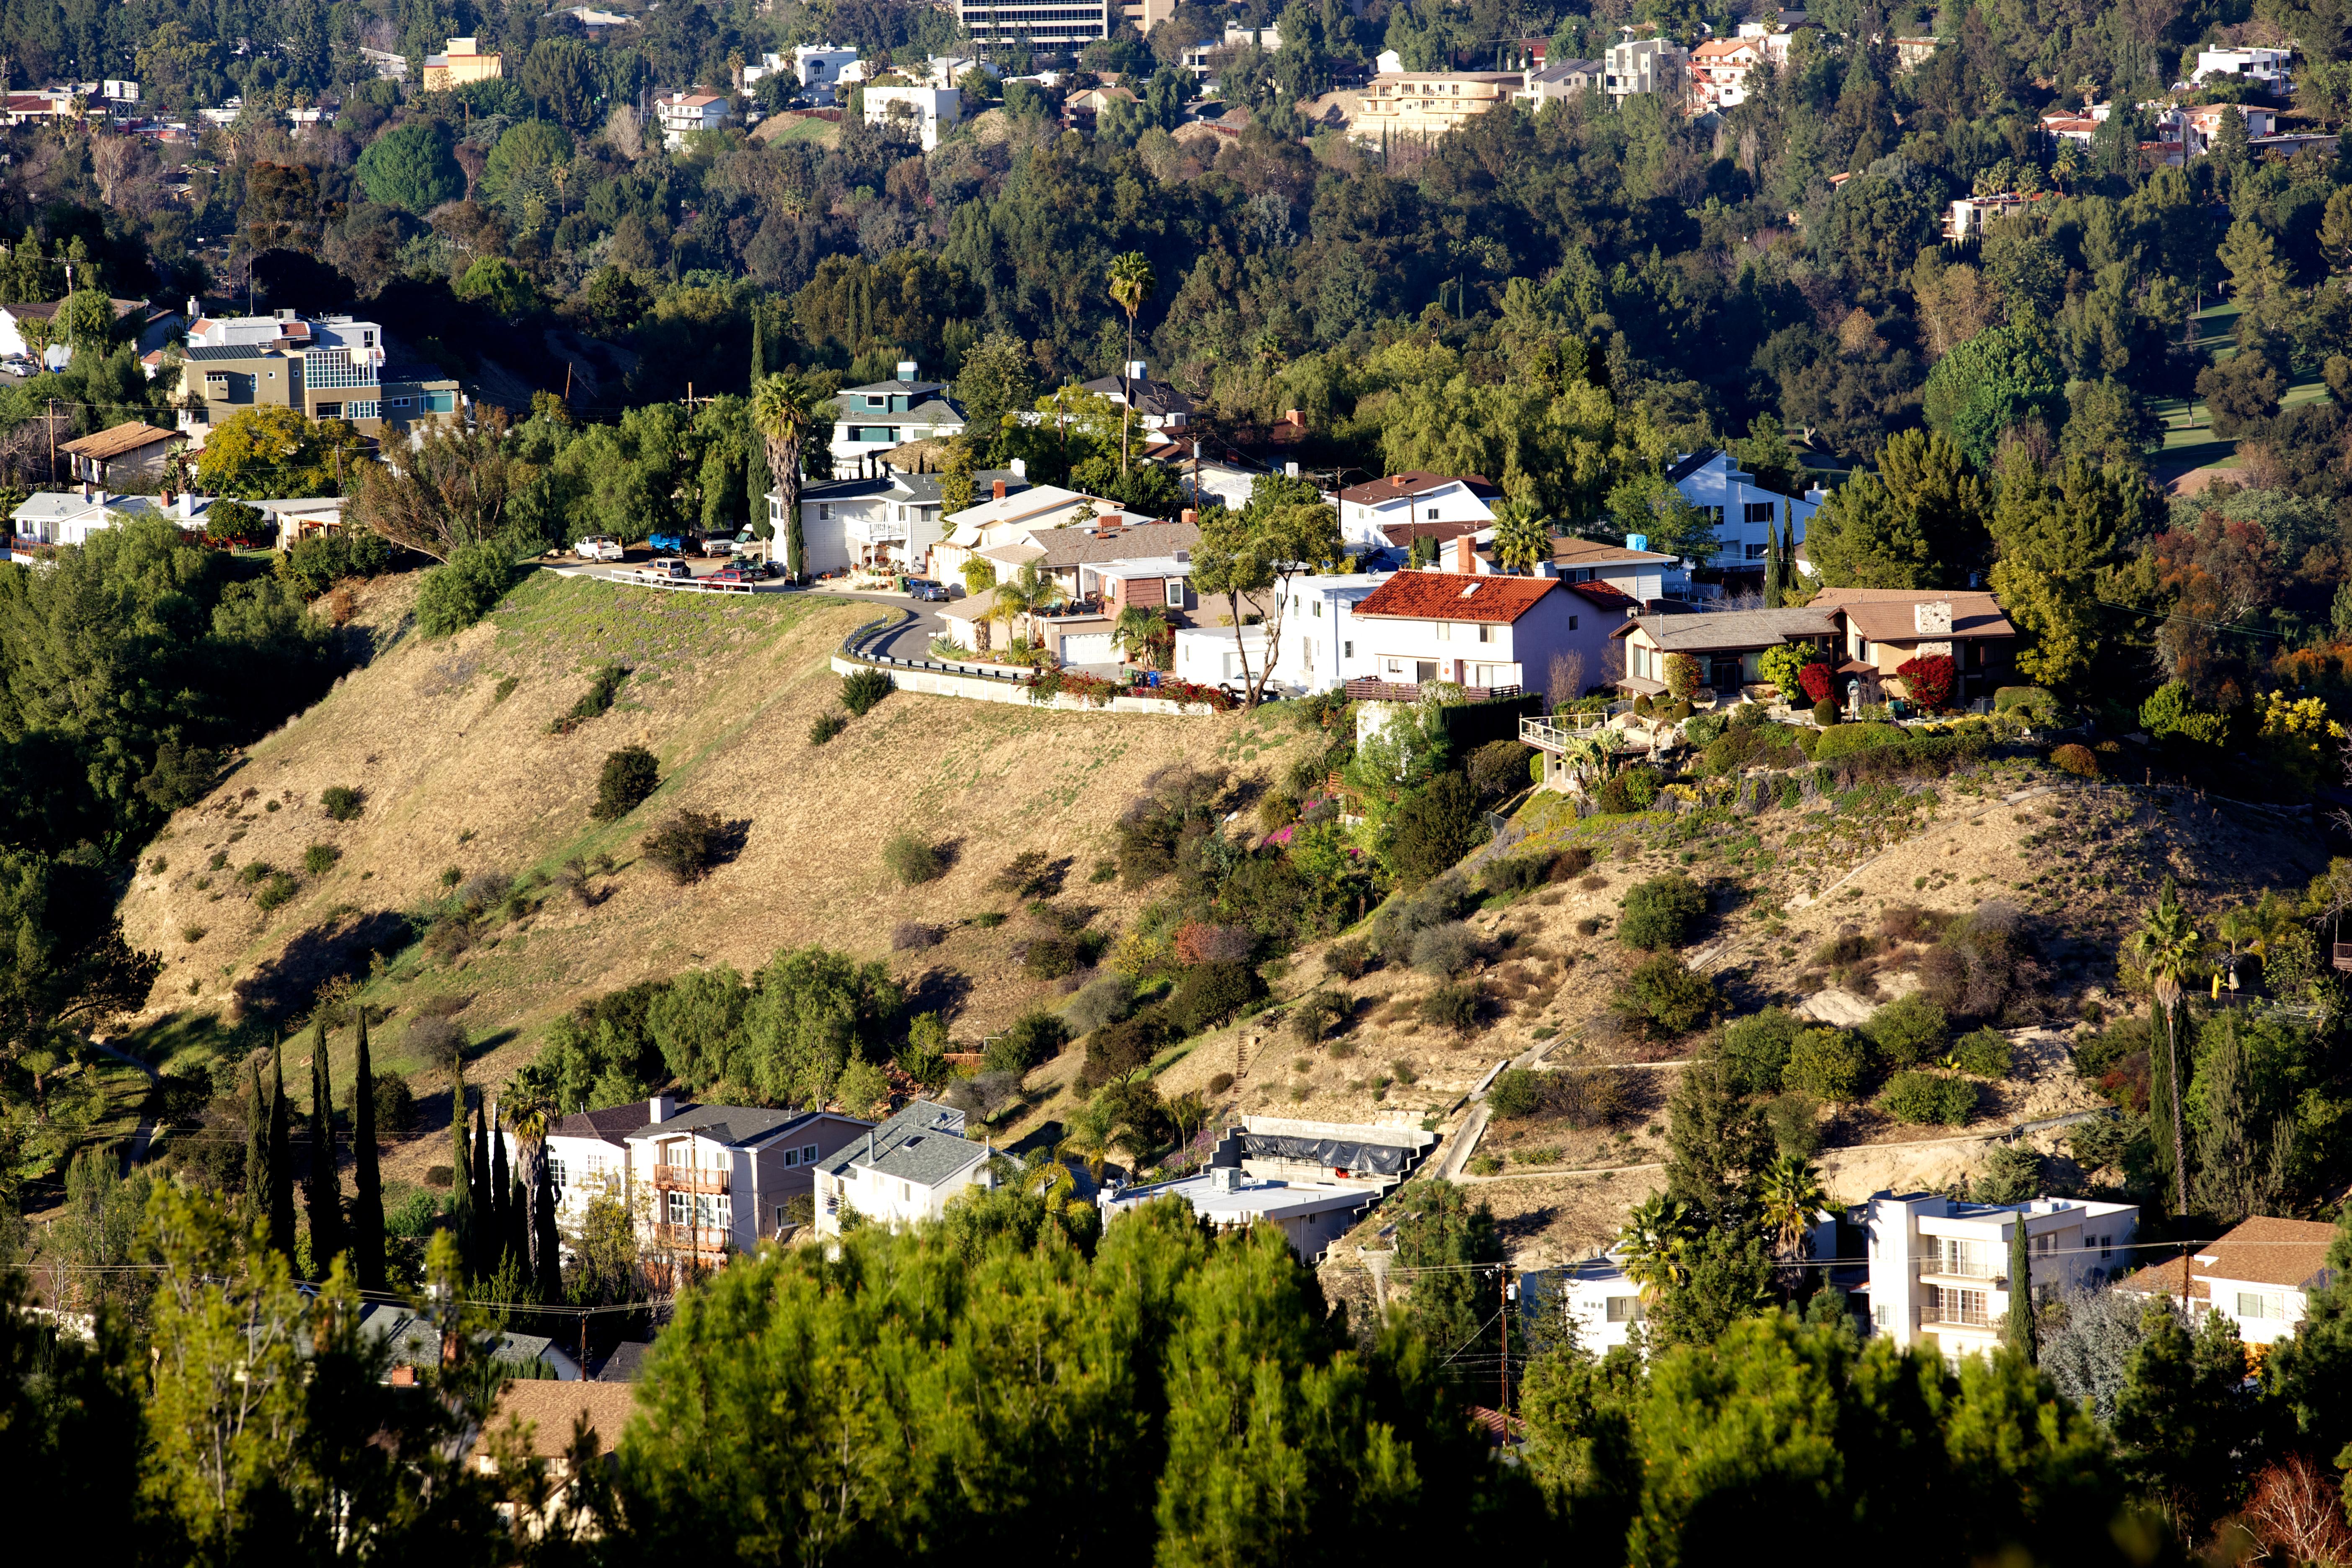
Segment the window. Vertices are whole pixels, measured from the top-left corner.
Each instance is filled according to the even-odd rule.
[[[1573,631],[1578,630],[1580,616],[1572,615],[1568,619],[1568,629]]]
[[[818,516],[818,521],[832,521],[833,508],[832,503],[819,503],[817,510]]]
[[[1775,509],[1771,501],[1750,501],[1744,504],[1743,510],[1744,521],[1750,523],[1771,523],[1775,517]]]
[[[565,1161],[550,1154],[547,1161],[551,1183],[556,1189],[561,1190],[567,1185],[567,1173]]]
[[[1444,641],[1451,640],[1451,624],[1440,621],[1433,624],[1433,640]]]
[[[1937,1321],[1964,1326],[1989,1326],[1990,1321],[1988,1309],[1989,1292],[1979,1289],[1959,1289],[1938,1287],[1937,1290]]]
[[[870,409],[881,409],[887,407],[887,397],[883,395],[867,395],[865,398],[866,406]]]
[[[1882,1303],[1873,1308],[1873,1321],[1874,1326],[1882,1330],[1889,1327],[1890,1318],[1890,1309]]]
[[[1168,607],[1181,608],[1185,601],[1185,584],[1182,578],[1171,578],[1164,581],[1164,602]]]
[[[798,1163],[798,1153],[796,1150],[788,1149],[783,1152],[783,1164],[786,1169],[791,1169],[796,1167]]]
[[[1319,598],[1312,602],[1311,614],[1313,618],[1322,618],[1323,604]]]
[[[804,1145],[801,1152],[803,1163],[814,1163],[819,1159],[819,1148],[816,1144]]]
[[[1745,546],[1745,559],[1751,561],[1765,559],[1769,552],[1770,545],[1764,543],[1749,543]]]
[[[1475,627],[1476,634],[1475,640],[1483,644],[1495,642],[1495,628],[1492,625],[1481,624]]]
[[[1435,506],[1426,509],[1427,519],[1432,521],[1439,521],[1439,510]]]
[[[1612,1323],[1628,1323],[1643,1321],[1646,1315],[1641,1297],[1635,1296],[1611,1296],[1606,1299],[1606,1321]]]
[[[2237,1294],[2237,1308],[2236,1316],[2242,1319],[2280,1319],[2284,1317],[2282,1298],[2261,1293],[2241,1292]]]
[[[1352,658],[1354,657],[1352,640],[1342,641],[1343,658]]]
[[[690,1166],[693,1163],[691,1146],[684,1141],[675,1141],[665,1145],[663,1151],[663,1163],[675,1167]]]
[[[692,1201],[691,1194],[673,1191],[667,1194],[668,1224],[681,1226],[691,1223]]]

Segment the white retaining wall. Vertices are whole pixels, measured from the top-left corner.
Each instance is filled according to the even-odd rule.
[[[1017,682],[932,670],[919,670],[884,665],[871,665],[837,654],[830,659],[833,670],[845,676],[866,668],[880,668],[891,676],[898,690],[1069,711],[1108,711],[1195,717],[1211,715],[1216,710],[1205,703],[1183,704],[1169,700],[1117,695],[1111,698],[1108,710],[1074,696],[1057,694],[1044,703],[1033,701],[1028,687]]]

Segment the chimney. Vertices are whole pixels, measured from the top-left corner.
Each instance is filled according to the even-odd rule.
[[[1184,508],[1180,514],[1180,522],[1188,525],[1197,525],[1199,518],[1198,510],[1192,508]]]
[[[1026,475],[1025,458],[1016,457],[1012,459],[1009,466],[1011,471],[1014,478],[1025,480]]]
[[[676,1106],[674,1097],[666,1093],[650,1096],[647,1104],[649,1124],[659,1124],[665,1122],[675,1113]]]
[[[1454,571],[1460,574],[1475,574],[1478,570],[1474,537],[1466,532],[1454,540]]]
[[[184,520],[193,520],[195,514],[193,494],[183,491],[176,500],[179,515]]]
[[[992,481],[992,499],[995,500],[1001,500],[1006,498],[1007,490],[1006,481],[999,479]]]
[[[897,379],[907,382],[914,382],[917,378],[918,365],[917,362],[897,362],[896,368]]]
[[[1283,422],[1297,428],[1303,432],[1306,427],[1306,421],[1303,410],[1294,408],[1284,411]]]
[[[1915,632],[1921,637],[1949,637],[1952,628],[1952,606],[1948,601],[1916,603],[1914,608]]]

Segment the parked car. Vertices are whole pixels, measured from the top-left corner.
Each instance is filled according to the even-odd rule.
[[[749,583],[760,581],[766,575],[760,563],[747,561],[736,561],[710,574],[709,581],[733,583]]]
[[[701,546],[701,552],[707,557],[731,556],[737,552],[738,543],[734,538],[723,535],[714,535],[704,538]]]
[[[700,531],[675,529],[653,533],[648,540],[649,548],[656,556],[680,556],[697,549],[702,541]]]
[[[625,550],[619,542],[610,536],[598,535],[583,539],[574,545],[574,554],[583,559],[593,561],[622,561],[625,557]]]
[[[909,578],[907,583],[907,588],[911,597],[919,602],[933,603],[944,603],[949,601],[950,595],[944,584],[935,581]]]
[[[688,564],[684,560],[673,559],[665,561],[656,561],[647,570],[651,575],[676,580],[691,579],[693,574]]]

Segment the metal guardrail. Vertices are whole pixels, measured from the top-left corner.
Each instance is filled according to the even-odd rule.
[[[842,656],[883,668],[937,672],[1025,684],[1032,671],[1008,672],[1003,667],[975,665],[931,659],[908,659],[872,650],[869,645],[902,630],[916,618],[912,611],[897,609],[859,626],[845,636],[839,648]]]

